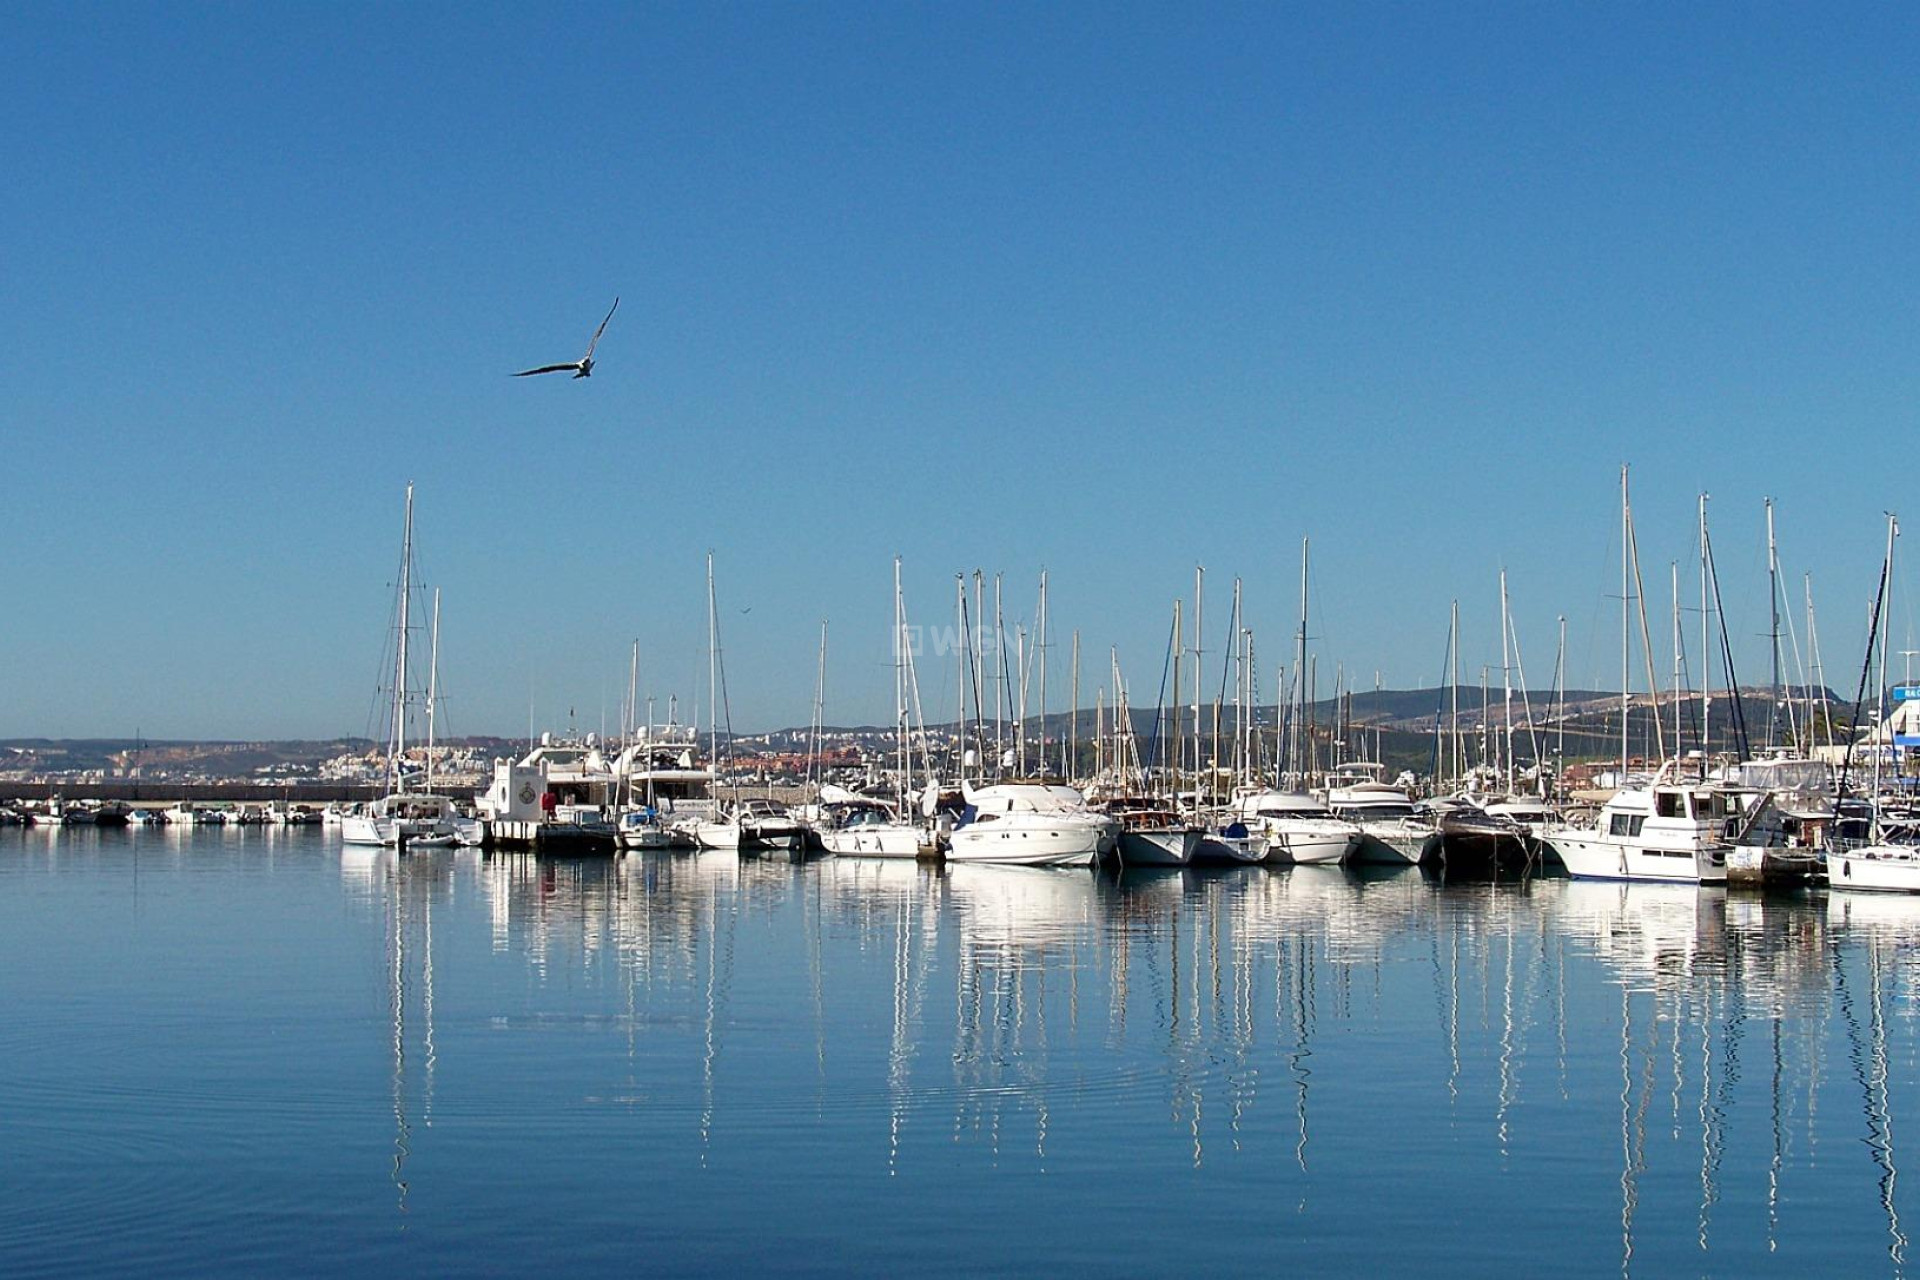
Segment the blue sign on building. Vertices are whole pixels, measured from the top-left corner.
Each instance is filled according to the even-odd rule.
[[[1891,691],[1893,700],[1897,702],[1903,702],[1920,699],[1920,685],[1903,685],[1893,687]]]

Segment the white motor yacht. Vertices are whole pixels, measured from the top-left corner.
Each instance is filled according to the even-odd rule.
[[[1336,773],[1326,793],[1325,802],[1334,817],[1356,824],[1362,837],[1350,855],[1352,862],[1386,865],[1416,865],[1437,855],[1440,837],[1432,824],[1416,818],[1414,805],[1405,789],[1380,780],[1378,764],[1353,764]]]
[[[1350,856],[1361,842],[1361,829],[1354,823],[1336,818],[1325,803],[1306,793],[1268,790],[1243,794],[1236,799],[1235,812],[1241,824],[1267,838],[1266,862],[1306,865],[1340,863]]]
[[[966,808],[951,834],[948,857],[953,861],[1032,866],[1087,866],[1117,846],[1121,828],[1119,820],[1088,808],[1079,790],[1059,783],[1007,782],[976,787],[962,784]]]
[[[1668,761],[1651,785],[1622,789],[1604,804],[1593,827],[1562,824],[1546,828],[1545,842],[1560,857],[1570,875],[1579,878],[1683,882],[1709,884],[1727,881],[1727,858],[1739,828],[1747,824],[1732,793],[1699,777],[1687,779],[1676,761]]]
[[[780,852],[798,853],[804,850],[805,828],[781,806],[768,798],[748,798],[717,812],[713,817],[694,826],[693,834],[702,848],[716,850],[735,850],[743,853]]]

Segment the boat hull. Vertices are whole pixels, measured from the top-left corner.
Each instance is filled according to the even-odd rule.
[[[1651,847],[1608,838],[1597,833],[1579,834],[1560,832],[1548,836],[1548,844],[1559,857],[1571,877],[1584,879],[1713,884],[1727,882],[1726,846],[1713,845],[1690,849]]]
[[[1438,834],[1430,830],[1391,823],[1362,824],[1360,837],[1349,859],[1359,865],[1394,866],[1420,865],[1438,852]]]
[[[1103,833],[1099,827],[1059,824],[1047,829],[975,829],[969,825],[958,828],[951,834],[948,858],[952,862],[1018,866],[1092,866],[1103,842]]]
[[[1900,846],[1876,846],[1844,852],[1828,852],[1827,859],[1829,885],[1832,890],[1895,893],[1920,893],[1920,860],[1914,850]]]
[[[921,849],[921,834],[918,828],[899,824],[866,824],[856,827],[821,830],[818,835],[824,850],[837,856],[850,856],[909,859],[918,857]]]
[[[1203,832],[1192,856],[1192,862],[1197,865],[1248,865],[1263,862],[1267,855],[1269,846],[1266,836],[1252,834],[1231,836],[1216,832]]]
[[[1266,829],[1267,847],[1265,861],[1285,865],[1323,865],[1340,863],[1349,857],[1358,843],[1360,833],[1345,824],[1302,821],[1270,821]]]
[[[1118,856],[1123,866],[1183,866],[1191,862],[1201,841],[1200,833],[1190,828],[1159,828],[1125,829],[1119,837]]]

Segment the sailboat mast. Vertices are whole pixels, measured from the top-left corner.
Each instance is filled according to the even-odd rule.
[[[995,744],[996,748],[995,771],[1002,769],[1006,752],[1005,744],[1006,722],[1011,696],[1011,687],[1008,680],[1006,642],[1002,601],[1002,574],[997,572],[994,579],[994,620],[996,636],[996,680],[998,687],[996,694]]]
[[[434,591],[430,638],[430,655],[429,680],[426,705],[427,717],[427,737],[425,789],[430,794],[433,790],[433,773],[436,738],[437,669],[439,616],[440,612],[440,589],[436,587]]]
[[[1180,776],[1185,768],[1185,755],[1182,728],[1184,724],[1184,716],[1180,708],[1181,666],[1185,646],[1182,618],[1182,601],[1177,597],[1173,603],[1173,627],[1171,639],[1172,685],[1170,703],[1171,713],[1167,719],[1172,731],[1171,749],[1168,756],[1171,766],[1171,780],[1176,799],[1180,789]],[[1157,712],[1156,733],[1157,738],[1159,720]]]
[[[1712,660],[1711,637],[1711,586],[1709,548],[1706,515],[1707,494],[1703,492],[1699,495],[1698,513],[1701,554],[1700,563],[1701,585],[1701,659],[1702,663],[1701,686],[1701,746],[1703,753],[1711,753],[1710,713],[1711,707],[1710,683]]]
[[[1308,646],[1308,573],[1309,539],[1303,536],[1301,563],[1300,623],[1297,661],[1294,676],[1296,714],[1289,742],[1296,787],[1306,790],[1306,773],[1309,766],[1308,747],[1305,737],[1305,721],[1307,708]]]
[[[907,638],[904,616],[901,576],[901,559],[897,554],[893,561],[894,595],[893,644],[897,750],[896,754],[898,814],[905,814],[911,768],[904,662]]]
[[[714,583],[713,554],[711,550],[707,553],[706,565],[709,635],[709,697],[710,743],[709,758],[715,771],[720,767],[718,736],[719,707],[718,702],[718,630]]]
[[[1673,660],[1672,680],[1673,688],[1673,727],[1676,757],[1683,753],[1682,721],[1683,692],[1681,670],[1684,659],[1682,635],[1682,614],[1679,587],[1678,560],[1670,562],[1672,586],[1673,612],[1672,622]],[[1703,744],[1702,755],[1706,755]]]
[[[1808,639],[1808,754],[1812,753],[1815,738],[1814,719],[1814,700],[1817,695],[1822,713],[1821,720],[1827,730],[1827,746],[1832,746],[1832,715],[1826,694],[1823,665],[1818,642],[1810,572],[1803,575]]]
[[[1513,794],[1515,772],[1513,763],[1512,682],[1511,625],[1506,570],[1502,567],[1499,574],[1501,606],[1502,653],[1503,661],[1503,716],[1504,728],[1503,759],[1503,790],[1509,795]]]
[[[828,620],[822,619],[817,669],[817,677],[812,719],[808,766],[808,780],[810,787],[817,787],[819,775],[820,744],[823,732],[824,702],[828,632]]]
[[[1080,634],[1077,628],[1072,633],[1070,695],[1069,739],[1065,772],[1070,781],[1078,775],[1077,756],[1078,708],[1080,693]]]
[[[625,758],[625,767],[622,772],[621,785],[623,803],[631,803],[631,776],[635,761],[634,749],[637,745],[638,726],[637,677],[639,642],[637,636],[632,643],[626,717],[623,729],[623,754]]]
[[[1015,639],[1015,669],[1019,673],[1017,701],[1011,716],[1017,763],[1017,774],[1023,777],[1028,775],[1026,734],[1027,706],[1030,666],[1025,625],[1017,625]]]
[[[1233,767],[1236,786],[1243,775],[1245,754],[1244,724],[1245,718],[1244,682],[1245,678],[1244,640],[1241,610],[1242,602],[1242,580],[1236,575],[1233,585],[1229,650],[1235,674],[1235,747]],[[1218,724],[1219,714],[1216,709],[1216,767],[1220,753]],[[1223,684],[1227,666],[1223,662]]]
[[[1451,663],[1450,682],[1449,745],[1452,760],[1451,781],[1456,787],[1463,781],[1462,762],[1462,743],[1459,724],[1460,651],[1458,615],[1458,602],[1456,598],[1451,604],[1450,617],[1450,645]]]
[[[407,684],[409,649],[413,513],[413,485],[410,481],[406,487],[402,558],[400,576],[395,681],[393,703],[393,724],[390,740],[389,763],[389,791],[400,790],[401,763],[406,749],[405,737]]]
[[[1564,762],[1565,700],[1565,669],[1566,615],[1559,615],[1557,619],[1559,628],[1559,639],[1556,663],[1556,767]]]
[[[1040,774],[1045,777],[1050,773],[1047,748],[1047,720],[1048,700],[1047,677],[1048,653],[1048,573],[1043,567],[1040,576],[1039,607],[1037,623],[1037,646],[1039,666],[1039,738]]]
[[[1882,761],[1893,749],[1893,736],[1891,720],[1887,710],[1888,656],[1888,641],[1892,627],[1888,612],[1892,591],[1892,559],[1895,541],[1898,535],[1898,518],[1889,513],[1887,546],[1881,596],[1875,607],[1881,622],[1879,639],[1879,675],[1876,699],[1878,729],[1885,733],[1886,741],[1884,746],[1876,742],[1874,753],[1873,809],[1876,827],[1873,838],[1880,839],[1877,829],[1881,783]]]
[[[1621,751],[1619,785],[1625,788],[1629,768],[1630,748],[1631,663],[1630,658],[1631,617],[1630,540],[1631,522],[1629,500],[1628,469],[1624,464],[1621,469],[1621,533],[1622,545],[1621,578],[1622,683],[1621,706],[1622,710]]]
[[[1766,525],[1769,577],[1770,637],[1770,677],[1769,696],[1770,700],[1766,744],[1769,749],[1776,745],[1776,734],[1781,702],[1781,672],[1778,563],[1772,498],[1768,497],[1764,500]]]
[[[1197,564],[1195,574],[1195,594],[1192,656],[1193,762],[1193,778],[1196,806],[1201,802],[1200,781],[1201,767],[1204,750],[1204,728],[1201,709],[1202,705],[1203,597],[1204,567]]]
[[[958,762],[957,781],[964,777],[964,756],[969,738],[967,712],[968,669],[971,644],[966,606],[965,575],[961,572],[955,572],[956,599],[955,610],[956,638],[955,653],[957,665],[956,680],[957,698],[955,737],[960,745],[961,757]]]
[[[976,757],[977,764],[984,766],[985,746],[984,692],[986,687],[985,661],[985,619],[984,572],[977,567],[973,574],[974,597],[969,629],[972,636]]]

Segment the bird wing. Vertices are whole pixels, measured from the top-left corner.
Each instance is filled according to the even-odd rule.
[[[619,305],[619,297],[616,296],[615,302],[597,329],[590,342],[583,360],[591,359],[594,350],[612,315]]]
[[[578,362],[550,365],[518,372],[510,376],[518,377],[557,372],[578,370],[580,366]]]

